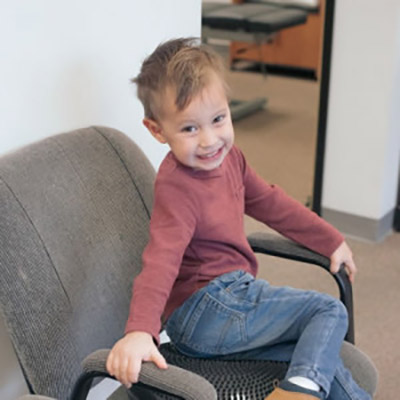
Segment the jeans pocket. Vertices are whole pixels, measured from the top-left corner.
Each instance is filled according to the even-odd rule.
[[[230,283],[224,288],[226,293],[231,297],[233,303],[236,302],[242,312],[246,313],[252,310],[259,300],[258,301],[259,294],[262,289],[262,286],[267,287],[265,286],[270,285],[265,281],[257,281],[251,274],[247,273],[241,271],[242,273],[236,280]]]
[[[188,319],[182,336],[180,342],[184,347],[183,352],[190,353],[193,357],[200,354],[207,355],[220,355],[225,354],[237,349],[246,340],[245,321],[245,315],[224,305],[207,292],[203,297]],[[176,344],[179,350],[179,343]]]

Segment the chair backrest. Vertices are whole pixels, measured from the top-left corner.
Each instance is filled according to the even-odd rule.
[[[67,399],[72,386],[80,372],[80,363],[86,355],[99,348],[108,348],[122,336],[129,309],[132,281],[141,269],[141,254],[148,238],[148,228],[154,179],[154,169],[139,148],[123,134],[110,128],[92,127],[51,137],[0,157],[0,298],[1,310],[18,358],[26,377],[34,392],[55,397],[61,400]]]

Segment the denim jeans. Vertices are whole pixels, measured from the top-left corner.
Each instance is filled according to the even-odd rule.
[[[181,353],[194,357],[220,357],[236,359],[260,359],[290,362],[286,377],[301,376],[310,378],[322,387],[325,398],[331,400],[370,400],[370,396],[354,382],[349,371],[344,366],[339,355],[342,343],[347,330],[348,320],[346,309],[340,301],[330,296],[313,291],[307,291],[284,287],[274,287],[264,280],[258,279],[243,271],[238,270],[220,276],[195,293],[181,306],[173,312],[166,325],[166,331],[172,342]]]

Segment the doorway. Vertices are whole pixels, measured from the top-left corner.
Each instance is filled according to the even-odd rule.
[[[319,62],[301,60],[302,51],[297,48],[297,58],[291,63],[282,60],[288,59],[288,55],[279,56],[275,53],[272,61],[268,63],[268,57],[277,50],[276,47],[264,52],[267,62],[250,62],[245,56],[238,59],[232,56],[232,46],[236,53],[241,44],[231,43],[229,53],[223,55],[229,62],[228,82],[232,90],[232,97],[247,100],[266,96],[268,100],[265,108],[245,118],[235,121],[236,144],[241,148],[250,164],[267,182],[279,185],[291,196],[319,213],[321,205],[323,159],[325,142],[326,116],[329,82],[329,69],[334,7],[334,1],[320,0],[318,11],[311,13],[309,19],[314,24],[314,34],[320,36],[312,41],[320,43]],[[278,33],[276,40],[281,45],[288,38],[281,38]],[[320,32],[315,29],[315,23],[320,19]],[[253,55],[263,53],[253,47]],[[293,46],[289,43],[284,50]],[[295,27],[290,29],[296,30],[301,27]],[[267,70],[266,77],[262,72]],[[296,33],[295,37],[301,36]]]

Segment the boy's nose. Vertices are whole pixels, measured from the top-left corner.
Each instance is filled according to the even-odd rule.
[[[202,131],[200,137],[199,145],[204,148],[208,148],[214,146],[217,141],[217,138],[215,134],[210,129],[206,129]]]

